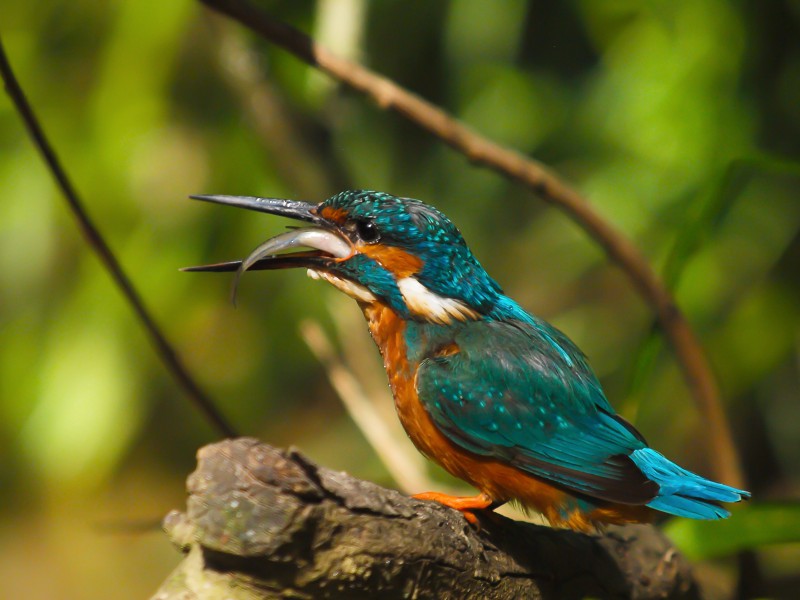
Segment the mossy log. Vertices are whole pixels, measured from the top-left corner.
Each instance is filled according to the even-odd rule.
[[[603,535],[588,535],[517,522],[495,514],[480,515],[480,527],[470,526],[459,513],[432,502],[422,502],[343,473],[320,467],[294,450],[280,450],[246,437],[212,444],[198,451],[198,466],[188,479],[187,512],[172,511],[163,523],[171,539],[187,554],[154,597],[160,600],[226,599],[230,600],[336,598],[455,598],[509,599],[528,598],[699,598],[699,593],[688,563],[654,527],[643,525],[609,528]]]

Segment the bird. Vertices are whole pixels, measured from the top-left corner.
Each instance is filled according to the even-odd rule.
[[[475,496],[453,496],[435,491],[414,495],[456,509],[471,523],[477,523],[476,511],[492,510],[510,501],[541,514],[554,526],[590,533],[610,524],[651,522],[661,513],[695,519],[724,519],[731,514],[722,504],[748,499],[751,493],[710,480],[682,468],[649,446],[641,432],[614,411],[582,351],[563,332],[527,311],[509,297],[481,265],[450,218],[422,201],[369,190],[350,190],[336,194],[318,204],[287,199],[221,195],[197,195],[190,198],[291,218],[308,224],[268,239],[242,260],[185,268],[189,271],[236,272],[234,291],[241,274],[249,270],[305,268],[312,279],[325,281],[356,301],[383,359],[398,417],[410,439],[422,454],[479,491]]]

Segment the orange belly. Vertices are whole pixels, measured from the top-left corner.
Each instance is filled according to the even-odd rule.
[[[562,525],[581,531],[592,531],[598,523],[618,523],[645,522],[651,520],[652,510],[646,507],[610,503],[587,514],[574,507],[573,497],[569,493],[515,467],[499,460],[475,454],[451,442],[436,426],[419,400],[413,379],[396,378],[392,385],[398,415],[407,433],[416,447],[424,454],[439,464],[451,474],[469,483],[498,502],[513,500],[544,515],[552,525]]]
[[[436,426],[420,401],[416,390],[415,377],[418,365],[408,365],[403,335],[404,323],[389,307],[378,305],[364,305],[363,309],[369,323],[371,332],[382,353],[399,418],[405,430],[418,450],[456,477],[466,481],[497,502],[517,500],[524,506],[540,512],[554,525],[563,525],[580,531],[591,531],[600,523],[625,523],[650,521],[653,511],[646,507],[610,503],[587,514],[576,509],[568,510],[573,497],[567,492],[499,460],[475,454],[451,442]]]

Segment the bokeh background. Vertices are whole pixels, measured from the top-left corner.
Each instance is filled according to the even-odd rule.
[[[285,225],[275,218],[187,201],[190,193],[249,194],[320,200],[344,188],[372,188],[424,199],[445,211],[455,221],[486,268],[520,304],[560,326],[586,351],[614,404],[660,449],[690,469],[709,473],[705,430],[670,353],[651,336],[652,316],[623,275],[567,217],[498,175],[480,169],[394,114],[389,114],[190,0],[111,2],[29,0],[0,3],[0,33],[18,75],[90,211],[182,357],[239,431],[281,446],[295,445],[320,462],[390,486],[393,481],[332,390],[324,371],[297,331],[302,319],[317,319],[373,387],[384,383],[377,352],[363,352],[366,333],[354,306],[298,272],[247,274],[236,309],[228,302],[230,275],[179,273],[178,267],[240,257]],[[685,523],[667,524],[679,545],[695,558],[711,599],[736,594],[787,597],[800,586],[800,174],[800,4],[796,0],[436,1],[259,1],[270,12],[447,109],[479,131],[549,164],[579,187],[603,215],[634,239],[669,282],[707,349],[719,380],[755,500],[719,529],[693,530]],[[181,507],[196,448],[218,437],[171,380],[139,326],[82,238],[7,98],[0,99],[0,595],[6,598],[142,598],[152,594],[180,558],[156,524],[169,509]],[[337,336],[337,320],[356,324]]]

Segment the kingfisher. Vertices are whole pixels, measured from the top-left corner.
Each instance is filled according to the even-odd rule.
[[[304,267],[312,279],[324,280],[357,301],[381,354],[400,421],[416,448],[451,474],[473,485],[478,495],[462,497],[435,492],[418,493],[415,498],[436,501],[462,512],[469,522],[476,523],[475,511],[495,508],[511,500],[540,513],[553,525],[589,532],[604,525],[651,521],[659,512],[696,519],[721,519],[731,514],[722,504],[750,498],[749,492],[708,480],[679,466],[649,446],[642,434],[614,411],[581,350],[560,330],[526,311],[503,291],[476,259],[456,226],[439,210],[421,201],[368,190],[343,191],[318,204],[285,199],[202,194],[191,198],[290,218],[308,223],[266,240],[244,259],[184,269],[191,271],[236,271],[235,285],[244,271]]]

